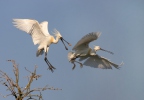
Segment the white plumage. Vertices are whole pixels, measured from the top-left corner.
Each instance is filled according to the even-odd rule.
[[[105,51],[109,53],[113,54],[112,52],[105,50],[101,48],[99,47],[101,46],[95,46],[93,49],[89,47],[89,43],[95,40],[97,40],[101,33],[99,32],[92,32],[86,35],[78,41],[76,45],[73,47],[72,51],[68,53],[68,60],[72,63],[74,64],[74,65],[72,69],[74,69],[76,65],[75,65],[75,62],[80,64],[81,68],[84,65],[96,68],[108,69],[112,69],[112,66],[116,67],[114,68],[119,68],[119,65],[112,62],[106,58],[100,56],[96,54],[96,51],[100,50]],[[76,61],[77,58],[79,58],[79,61],[81,61],[85,60],[83,64],[81,62]]]
[[[46,38],[50,36],[49,32],[48,31],[48,27],[47,29],[48,25],[48,23],[49,22],[45,21],[39,24],[38,21],[29,19],[13,19],[14,22],[13,23],[15,27],[27,33],[32,36],[32,38],[34,45],[39,44]]]
[[[15,27],[27,33],[32,36],[32,38],[34,45],[38,44],[39,45],[38,48],[36,55],[37,56],[41,55],[41,53],[42,55],[44,50],[45,54],[45,58],[44,59],[47,64],[48,65],[50,70],[53,72],[53,69],[55,69],[50,63],[47,58],[46,55],[47,57],[47,53],[49,49],[49,47],[52,43],[54,44],[58,43],[59,39],[61,40],[64,45],[67,51],[67,48],[64,43],[63,41],[64,41],[70,45],[67,41],[63,39],[60,33],[60,32],[55,29],[54,32],[54,33],[56,37],[56,39],[54,39],[54,37],[49,34],[48,29],[48,23],[47,21],[41,22],[39,25],[38,21],[30,19],[13,19],[13,23]]]
[[[112,65],[113,66],[118,69],[119,67],[122,63],[119,65],[112,62],[106,58],[103,57],[98,55],[93,55],[95,56],[88,57],[88,59],[86,59],[86,61],[82,64],[88,66],[95,68],[108,69],[112,69]]]
[[[98,39],[98,37],[102,34],[99,32],[94,32],[90,33],[81,38],[73,48],[74,49],[71,49],[76,51],[82,49],[88,49],[89,47],[89,43],[97,39]]]

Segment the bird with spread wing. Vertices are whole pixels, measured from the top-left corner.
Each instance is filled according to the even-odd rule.
[[[44,59],[47,64],[48,65],[50,70],[53,72],[53,68],[54,69],[56,68],[52,66],[52,65],[47,58],[47,54],[49,49],[49,46],[52,44],[57,44],[60,39],[64,45],[67,51],[69,49],[65,46],[64,41],[67,43],[69,44],[67,45],[72,45],[65,40],[63,38],[59,31],[58,32],[55,28],[54,31],[54,33],[56,37],[55,39],[52,35],[49,34],[48,29],[48,22],[46,21],[44,21],[40,23],[38,21],[30,19],[13,19],[13,23],[15,27],[29,34],[30,35],[31,35],[34,45],[38,44],[38,46],[39,44],[38,49],[36,53],[37,58],[38,56],[43,54],[44,53],[45,53],[45,57]]]
[[[106,58],[103,57],[98,55],[98,54],[95,53],[99,50],[105,51],[111,54],[113,54],[113,52],[102,49],[100,46],[95,46],[93,49],[89,47],[89,43],[95,40],[97,40],[101,33],[99,32],[92,32],[86,35],[78,41],[76,45],[73,47],[72,51],[68,53],[68,60],[74,65],[72,69],[74,69],[76,65],[74,64],[76,63],[80,64],[80,68],[81,67],[84,65],[96,68],[108,69],[112,69],[112,65],[113,66],[118,69],[121,64],[119,65],[112,62]],[[77,60],[75,59],[79,58],[79,61],[75,61]],[[83,64],[80,61],[82,61],[85,60]]]

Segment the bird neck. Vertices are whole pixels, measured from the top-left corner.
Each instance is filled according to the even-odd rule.
[[[96,55],[96,50],[92,49],[91,48],[90,55]]]
[[[55,44],[57,44],[59,40],[58,36],[56,36],[55,40],[53,36],[53,38],[52,42]]]

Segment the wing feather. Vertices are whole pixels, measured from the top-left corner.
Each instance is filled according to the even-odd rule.
[[[84,65],[96,68],[108,69],[112,69],[112,65],[113,66],[118,69],[120,65],[116,64],[105,58],[97,55],[95,55],[90,57],[82,64]]]
[[[73,48],[72,50],[84,49],[89,47],[89,43],[95,40],[99,37],[101,33],[99,32],[92,32],[88,34],[81,38]]]
[[[46,22],[44,23],[39,24],[38,21],[30,19],[13,19],[13,23],[15,27],[31,35],[33,40],[34,45],[42,43],[40,42],[44,40],[43,39],[47,36],[49,36],[49,34],[47,34],[48,32],[46,34],[47,29],[46,29],[47,23]],[[45,28],[46,30],[44,31]],[[44,28],[41,28],[42,27]]]
[[[45,36],[48,36],[49,35],[48,26],[48,22],[46,21],[42,22],[41,21],[40,25],[43,32]]]

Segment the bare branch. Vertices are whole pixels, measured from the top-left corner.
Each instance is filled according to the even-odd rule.
[[[30,76],[26,76],[29,78],[27,79],[31,79],[32,75],[34,80],[35,78],[36,80],[42,76],[43,75],[36,75],[36,67],[37,68],[39,67],[35,66],[35,69],[33,74],[33,72],[29,71],[25,66],[25,70],[29,72],[30,73],[32,74]],[[35,73],[34,77],[33,75],[34,73]]]
[[[38,75],[37,76],[36,71],[38,67],[36,65],[33,72],[29,71],[25,66],[25,70],[29,72],[31,75],[26,77],[29,79],[27,85],[26,83],[26,87],[24,88],[20,88],[19,83],[19,70],[18,66],[15,62],[14,60],[8,60],[6,61],[12,62],[13,66],[13,71],[15,76],[15,80],[14,80],[11,78],[4,72],[0,70],[0,84],[1,84],[7,88],[7,90],[11,92],[11,94],[5,95],[5,96],[1,94],[0,95],[1,96],[5,98],[8,96],[12,95],[14,96],[16,100],[23,100],[25,98],[29,98],[26,100],[31,100],[29,99],[35,100],[40,99],[38,100],[43,100],[42,96],[41,91],[50,90],[63,90],[61,89],[50,87],[49,88],[47,84],[45,87],[39,88],[30,89],[32,83],[35,78],[36,80],[42,76],[43,75]],[[40,94],[36,95],[38,94],[34,95],[36,94],[30,94],[35,92],[40,92]],[[35,99],[36,98],[38,99]]]

